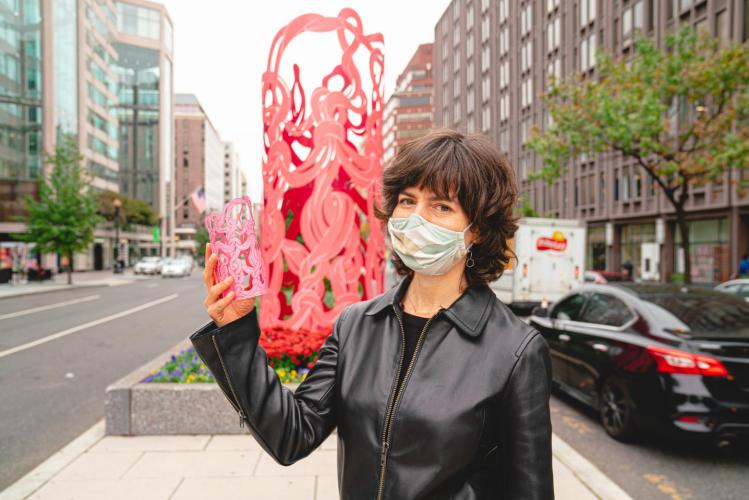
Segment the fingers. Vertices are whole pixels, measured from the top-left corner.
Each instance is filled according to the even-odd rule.
[[[214,254],[208,250],[207,250],[205,267],[203,275],[204,283],[207,289],[214,285],[214,281],[213,278],[214,274],[214,270],[218,257]],[[207,249],[210,248],[208,245]]]
[[[226,307],[231,303],[234,298],[234,293],[235,292],[231,291],[223,298],[219,300],[214,303],[208,308],[208,312],[211,317],[215,319],[219,318],[219,319],[223,316],[223,312]]]
[[[206,298],[203,305],[209,306],[213,304],[224,290],[226,290],[231,284],[234,279],[230,276],[218,283],[217,283],[209,288]]]

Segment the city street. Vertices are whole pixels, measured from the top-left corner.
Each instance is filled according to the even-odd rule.
[[[110,384],[182,340],[208,319],[202,304],[204,296],[200,273],[196,267],[191,278],[164,279],[139,277],[130,284],[118,286],[97,286],[4,299],[0,301],[0,395],[3,403],[0,409],[0,492],[103,417],[105,388]],[[31,310],[54,305],[53,309]],[[52,340],[44,341],[54,334],[60,334]]]
[[[634,444],[624,444],[614,440],[607,435],[600,424],[596,413],[563,394],[558,392],[552,397],[551,408],[553,432],[558,435],[634,498],[643,500],[658,499],[684,500],[706,498],[744,498],[749,488],[749,450],[727,454],[702,446],[683,442],[675,443],[649,436]]]

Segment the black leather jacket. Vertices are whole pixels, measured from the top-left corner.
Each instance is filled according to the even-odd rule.
[[[189,337],[196,350],[261,447],[281,465],[290,465],[311,453],[338,427],[337,463],[339,491],[342,499],[553,499],[550,410],[551,363],[547,343],[535,329],[517,318],[487,285],[473,285],[447,309],[442,308],[424,327],[398,396],[394,392],[404,345],[399,303],[411,279],[407,278],[381,295],[345,307],[321,349],[316,364],[294,393],[282,385],[258,343],[259,331],[256,310],[220,328],[211,321]]]

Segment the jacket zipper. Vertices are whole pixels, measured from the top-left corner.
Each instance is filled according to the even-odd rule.
[[[239,415],[239,423],[240,427],[244,427],[245,417],[244,413],[241,408],[234,401],[239,401],[235,392],[221,354],[216,341],[216,337],[212,335],[212,340],[221,365],[228,384],[234,398],[235,399],[227,398]]]
[[[387,410],[381,439],[382,443],[382,447],[380,459],[380,478],[378,487],[377,500],[381,500],[384,489],[385,475],[388,453],[390,446],[390,433],[393,420],[393,416],[396,410],[402,393],[407,383],[423,341],[424,335],[433,319],[436,318],[443,308],[440,308],[438,312],[428,320],[418,337],[414,352],[409,363],[405,376],[400,386],[396,388],[395,397],[389,402]],[[398,380],[400,373],[403,359],[405,352],[405,332],[401,317],[396,311],[396,316],[399,322],[401,331],[401,348],[398,367],[395,376],[394,383]]]

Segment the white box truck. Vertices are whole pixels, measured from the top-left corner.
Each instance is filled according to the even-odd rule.
[[[584,223],[573,219],[561,219],[526,217],[519,220],[519,227],[510,243],[517,257],[517,263],[512,256],[508,267],[500,278],[489,284],[497,297],[519,314],[530,314],[531,309],[545,301],[549,303],[555,302],[562,296],[583,282],[586,250],[586,228]]]

